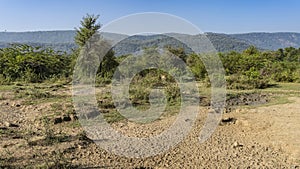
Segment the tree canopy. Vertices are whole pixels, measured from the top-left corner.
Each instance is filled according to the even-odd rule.
[[[97,21],[100,15],[92,15],[88,14],[84,17],[83,17],[80,23],[81,23],[81,27],[77,28],[76,29],[75,42],[79,47],[83,47],[88,40],[101,28],[101,26]]]

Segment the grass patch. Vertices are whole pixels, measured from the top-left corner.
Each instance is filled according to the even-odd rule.
[[[176,115],[179,113],[180,108],[180,104],[175,104],[171,105],[167,105],[166,108],[166,109],[163,115],[165,117]]]
[[[51,127],[50,120],[48,117],[44,117],[40,120],[42,120],[44,127],[43,134],[44,138],[38,140],[32,141],[29,140],[31,139],[27,139],[28,145],[33,146],[48,146],[64,142],[67,142],[72,140],[72,136],[67,135],[63,133],[55,134],[54,130]],[[30,134],[28,134],[29,136],[33,134],[31,132],[27,132]]]
[[[288,95],[274,95],[276,96],[272,96],[270,99],[270,102],[264,105],[265,106],[269,106],[283,104],[293,103],[295,101],[293,101],[289,99],[291,97]]]
[[[270,106],[275,105],[292,103],[293,101],[289,99],[291,97],[300,96],[300,83],[276,83],[265,89],[245,90],[227,90],[227,100],[231,98],[238,97],[238,95],[245,94],[256,94],[254,93],[260,94],[264,94],[268,95],[268,102],[263,104],[241,106],[241,107],[246,108],[255,108],[265,106]]]
[[[56,102],[50,105],[51,109],[52,113],[53,112],[57,115],[61,115],[63,110],[63,107],[61,103]]]
[[[14,156],[14,153],[8,149],[4,148],[6,149],[2,149],[5,150],[1,152],[4,152],[0,154],[0,168],[5,168],[10,169],[8,168],[13,168],[13,165],[12,165],[15,160],[16,160]]]
[[[11,89],[13,90],[15,94],[15,98],[24,98],[35,99],[52,98],[57,96],[51,93],[54,91],[60,90],[58,89],[64,88],[64,86],[60,84],[54,84],[50,85],[43,83],[39,84],[28,84],[25,86],[20,85],[16,85]]]
[[[49,146],[60,143],[64,142],[68,142],[72,140],[72,137],[65,134],[59,134],[61,135],[47,136],[43,139],[34,141],[30,141],[29,140],[28,145],[33,146]]]
[[[278,83],[276,84],[275,84],[271,87],[264,90],[262,91],[276,94],[284,94],[289,95],[300,96],[300,83]]]
[[[21,88],[17,88],[15,91],[15,97],[18,98],[25,98],[36,99],[49,98],[54,97],[50,92],[38,89],[32,88],[27,89]]]
[[[121,121],[125,119],[125,117],[123,117],[120,113],[115,110],[108,113],[105,113],[104,115],[104,119],[109,123],[113,123]]]
[[[104,113],[103,116],[106,121],[106,122],[111,123],[119,122],[126,119],[125,117],[120,114],[117,110],[112,110],[108,113]],[[178,114],[180,109],[180,104],[168,104],[165,109],[163,113],[160,117],[159,120],[162,117],[168,117],[173,116]],[[139,105],[133,108],[137,109],[139,111],[144,111],[148,109],[149,107],[145,105]],[[149,117],[149,122],[153,121],[153,118],[152,120],[150,115]],[[147,119],[143,119],[143,121],[147,122]]]
[[[278,88],[276,89],[286,90],[299,91],[300,93],[300,83],[278,83],[273,86],[269,88],[276,88],[274,89]]]
[[[12,129],[6,128],[8,129],[0,129],[0,135],[11,136],[15,133],[14,132]]]
[[[71,96],[63,95],[57,95],[54,97],[49,98],[33,99],[27,99],[22,101],[22,104],[25,105],[36,105],[44,103],[58,102],[63,103],[70,103],[72,102],[72,98]]]
[[[49,155],[46,156],[40,153],[38,153],[36,154],[37,158],[40,158],[43,163],[41,164],[37,164],[28,166],[28,168],[51,169],[53,168],[66,169],[78,168],[78,166],[73,166],[70,158],[69,158],[65,156],[67,154],[61,150],[54,150],[56,151],[52,151]]]
[[[0,85],[0,91],[12,91],[13,90],[15,86],[13,85]]]
[[[71,123],[66,123],[67,127],[74,128],[81,128],[81,123],[77,120],[73,121],[69,122]]]

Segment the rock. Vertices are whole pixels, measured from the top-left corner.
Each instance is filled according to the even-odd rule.
[[[77,147],[79,150],[83,149],[83,146],[82,146],[78,144]]]
[[[70,116],[68,115],[64,115],[62,119],[64,121],[71,121],[72,120]]]
[[[221,120],[220,125],[232,124],[236,124],[234,123],[238,120],[232,117],[227,117],[225,118],[224,118]]]
[[[192,120],[190,119],[185,119],[185,122],[190,122]]]
[[[4,127],[0,126],[0,130],[7,130],[7,127]]]
[[[234,147],[232,148],[234,148],[238,147],[239,143],[238,142],[234,142],[232,146]]]
[[[23,137],[16,135],[18,136],[13,136],[12,139],[21,139]]]
[[[232,146],[233,148],[242,147],[243,145],[237,142],[237,141],[235,142],[234,142]]]
[[[53,123],[56,124],[64,122],[63,121],[61,117],[57,117],[53,119]]]
[[[7,127],[19,127],[19,125],[7,122],[6,122],[3,124]]]

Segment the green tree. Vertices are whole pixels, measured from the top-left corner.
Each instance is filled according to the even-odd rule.
[[[167,50],[184,61],[185,63],[186,61],[188,56],[185,52],[184,48],[174,48],[170,46],[169,47],[168,45]]]
[[[186,60],[187,65],[191,68],[190,69],[194,75],[197,80],[203,80],[207,75],[207,73],[204,65],[200,58],[197,54],[193,53],[189,55]]]
[[[251,45],[250,47],[243,51],[243,54],[250,55],[254,55],[259,53],[259,51],[255,46]]]
[[[87,14],[86,16],[82,18],[81,25],[82,26],[77,29],[76,27],[76,31],[75,42],[79,47],[83,47],[86,43],[101,27],[101,26],[97,21],[99,17],[99,15],[93,15]]]
[[[86,75],[91,73],[97,71],[97,78],[99,78],[100,82],[109,82],[118,64],[114,55],[114,51],[111,48],[111,44],[99,34],[96,33],[101,27],[100,23],[98,23],[99,15],[94,15],[87,14],[81,21],[81,26],[76,31],[75,42],[79,47],[78,51],[73,51],[76,56],[81,55],[85,57],[79,57],[81,66],[85,72],[82,72],[82,75]],[[94,64],[98,62],[98,59],[102,61],[97,66]],[[102,59],[99,58],[104,56],[104,58]],[[73,59],[77,59],[75,56]],[[74,60],[72,64],[75,64]]]

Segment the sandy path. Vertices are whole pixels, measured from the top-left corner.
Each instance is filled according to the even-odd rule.
[[[244,129],[248,129],[250,135],[254,135],[252,137],[257,139],[257,141],[266,144],[272,145],[276,147],[282,148],[286,153],[290,155],[292,159],[299,163],[300,157],[300,97],[294,97],[289,99],[293,101],[293,103],[263,107],[258,108],[250,110],[246,113],[234,113],[234,116],[239,119],[241,119],[242,126],[244,122]]]

